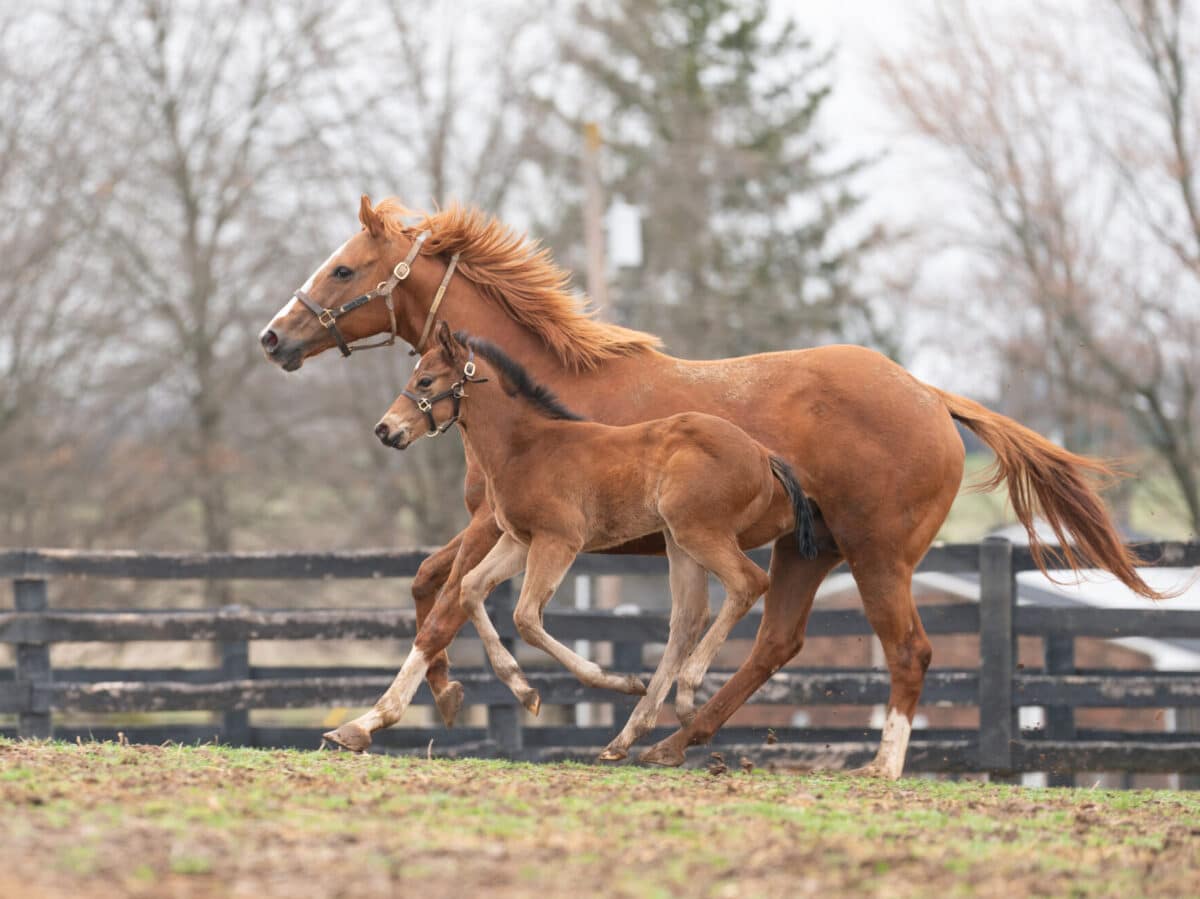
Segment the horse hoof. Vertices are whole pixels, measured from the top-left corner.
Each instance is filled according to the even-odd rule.
[[[630,695],[643,696],[646,694],[647,690],[646,686],[638,676],[630,675],[625,678],[624,684],[620,687],[620,692]]]
[[[626,750],[621,748],[610,745],[603,750],[598,757],[598,761],[605,762],[616,762],[621,761],[627,758],[628,754]]]
[[[353,752],[365,752],[370,746],[372,742],[370,733],[364,728],[357,724],[351,722],[341,726],[335,730],[323,733],[323,739],[343,749]]]
[[[446,728],[452,728],[463,703],[465,690],[461,682],[451,681],[442,692],[435,697],[435,702]]]
[[[540,695],[536,689],[530,687],[521,691],[518,697],[521,703],[532,715],[537,716],[540,711]]]
[[[685,758],[685,753],[672,745],[665,740],[644,751],[639,757],[639,761],[646,764],[669,767],[677,767],[683,765]]]

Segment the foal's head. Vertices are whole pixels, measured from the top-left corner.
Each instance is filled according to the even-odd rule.
[[[511,397],[518,397],[540,415],[556,419],[582,420],[580,416],[565,407],[546,386],[535,382],[524,368],[495,345],[462,332],[452,333],[448,324],[442,320],[436,326],[431,348],[422,355],[405,389],[376,426],[375,433],[384,444],[402,450],[421,437],[443,433],[463,415],[465,424],[467,385],[494,379],[502,392]],[[488,401],[494,401],[500,396],[494,393]]]
[[[304,359],[336,345],[335,332],[319,321],[320,310],[336,310],[351,300],[369,294],[383,285],[414,248],[415,239],[404,235],[364,194],[360,201],[359,217],[362,228],[333,253],[308,279],[293,298],[277,313],[260,335],[260,341],[269,359],[289,372],[300,368]],[[382,295],[374,297],[340,316],[336,320],[337,329],[347,343],[376,334],[392,334],[393,323]],[[406,312],[405,280],[396,284],[395,312],[401,318]],[[306,297],[313,305],[306,305],[299,295]]]

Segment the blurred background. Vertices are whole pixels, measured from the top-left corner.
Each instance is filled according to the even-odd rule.
[[[406,378],[411,361],[403,352],[319,358],[289,377],[264,361],[254,336],[310,272],[354,230],[360,192],[425,208],[455,200],[478,205],[545,242],[611,319],[660,334],[674,355],[712,357],[847,341],[875,346],[935,385],[974,396],[1077,451],[1119,457],[1132,475],[1110,497],[1130,535],[1187,538],[1200,528],[1200,103],[1194,80],[1200,29],[1195,5],[1166,0],[1083,2],[616,0],[609,2],[79,2],[32,0],[0,15],[0,545],[203,550],[312,549],[439,544],[463,524],[457,437],[402,456],[379,447],[369,428]],[[963,496],[942,537],[973,540],[1007,521],[1004,496]],[[606,255],[588,254],[588,228],[604,229]],[[203,602],[228,602],[230,586],[211,585]]]

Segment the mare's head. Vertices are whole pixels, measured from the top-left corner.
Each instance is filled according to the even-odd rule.
[[[311,275],[298,292],[322,310],[335,310],[353,299],[372,293],[391,277],[398,263],[404,261],[415,242],[392,222],[383,207],[373,208],[368,196],[362,195],[359,212],[361,230],[346,241]],[[260,333],[260,341],[269,359],[289,372],[300,368],[304,359],[337,345],[334,332],[319,321],[320,313],[294,295]],[[335,325],[347,343],[377,334],[391,334],[392,320],[383,296],[373,296],[370,300],[338,317]],[[402,281],[395,291],[398,317],[403,315],[402,305],[406,302]]]
[[[487,380],[477,373],[478,362],[465,343],[465,335],[454,335],[446,321],[439,321],[435,329],[432,345],[420,358],[404,390],[396,399],[375,428],[375,434],[385,445],[403,450],[422,437],[440,434],[456,421],[460,413],[466,382]]]

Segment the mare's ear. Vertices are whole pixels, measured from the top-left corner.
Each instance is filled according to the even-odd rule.
[[[440,320],[435,327],[435,336],[441,348],[444,357],[449,364],[454,364],[458,355],[459,345],[453,335],[449,325],[445,320]]]
[[[372,237],[377,237],[383,232],[383,223],[381,218],[375,211],[372,206],[370,198],[366,193],[361,196],[359,215],[360,222]]]

